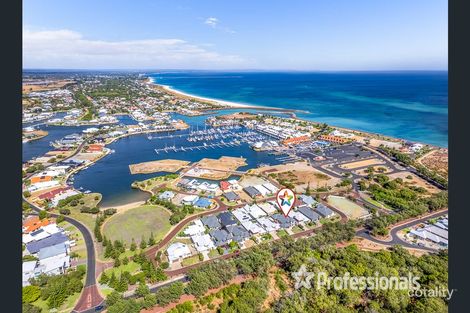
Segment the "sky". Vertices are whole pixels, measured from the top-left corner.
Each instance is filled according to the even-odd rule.
[[[447,70],[448,13],[446,0],[282,0],[243,0],[231,1],[209,0],[145,0],[131,1],[125,0],[75,1],[53,0],[23,0],[23,69],[193,69],[216,70],[302,70],[311,71],[390,70]]]

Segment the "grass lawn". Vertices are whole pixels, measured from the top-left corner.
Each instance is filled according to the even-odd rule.
[[[292,230],[293,233],[298,233],[302,231],[303,231],[298,225],[294,225],[296,226],[293,226],[291,230]],[[279,236],[282,236],[279,234],[278,232]]]
[[[120,277],[120,273],[126,271],[127,271],[132,274],[133,274],[140,270],[140,265],[137,263],[133,261],[128,261],[130,262],[126,265],[122,265],[122,263],[119,267],[115,268],[111,268],[106,270],[105,272],[108,277],[109,277],[112,275],[113,271],[116,277]]]
[[[393,210],[393,209],[385,204],[384,204],[373,199],[369,196],[363,193],[362,192],[363,198],[365,201],[370,203],[376,206],[386,209],[394,211]]]
[[[218,249],[213,249],[209,251],[208,256],[211,258],[217,257],[220,256],[220,255],[217,250]]]
[[[122,240],[128,244],[132,243],[132,237],[138,245],[143,235],[147,241],[152,232],[157,243],[171,228],[169,221],[170,213],[162,207],[154,205],[143,205],[112,216],[104,223],[103,233],[108,238],[112,240]]]
[[[101,285],[99,286],[101,294],[105,297],[106,297],[111,293],[115,290],[114,289],[110,287],[102,286]]]
[[[97,206],[100,201],[101,201],[102,195],[98,193],[92,193],[88,194],[84,194],[83,198],[80,199],[79,202],[83,201],[83,204],[78,204],[76,207],[67,205],[62,208],[70,209],[71,212],[69,216],[83,223],[92,231],[94,227],[95,223],[95,215],[87,213],[81,213],[80,210],[84,206],[92,208]],[[58,213],[59,213],[59,210],[54,210]],[[98,200],[94,200],[97,196]]]
[[[153,191],[154,188],[165,183],[169,185],[176,179],[172,178],[172,177],[171,173],[170,176],[165,175],[156,177],[141,181],[137,181],[137,183],[134,183],[130,185],[134,187],[139,187],[144,190],[149,191]],[[178,175],[175,176],[178,177]]]
[[[277,231],[277,235],[280,237],[284,237],[288,236],[288,234],[286,230],[282,229],[281,229]]]
[[[56,312],[62,313],[66,313],[71,312],[74,307],[80,296],[80,293],[76,293],[66,298],[65,302],[58,308]],[[50,310],[47,304],[47,300],[42,300],[40,297],[39,299],[32,303],[34,305],[42,309],[42,312],[49,312]]]
[[[200,262],[199,259],[198,255],[195,255],[184,259],[183,260],[181,264],[183,265],[181,266],[187,266]]]

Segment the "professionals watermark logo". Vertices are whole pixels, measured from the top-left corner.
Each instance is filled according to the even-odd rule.
[[[282,188],[284,189],[279,190],[276,197],[277,202],[281,210],[286,217],[294,205],[295,203],[295,194],[293,190],[286,188]]]
[[[312,288],[332,290],[345,290],[345,289],[358,291],[367,290],[398,290],[407,291],[410,297],[438,297],[450,300],[456,289],[452,289],[441,287],[436,287],[431,289],[421,288],[419,281],[420,277],[415,276],[410,272],[405,276],[382,276],[376,271],[373,276],[352,276],[348,271],[340,276],[330,276],[325,272],[309,272],[306,265],[302,264],[298,270],[292,273],[295,283],[295,289],[303,288],[310,289]]]

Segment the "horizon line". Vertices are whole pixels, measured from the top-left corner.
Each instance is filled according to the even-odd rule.
[[[22,71],[92,71],[107,71],[138,72],[168,71],[183,71],[206,72],[315,72],[322,73],[355,72],[425,72],[448,72],[448,69],[388,69],[366,70],[323,70],[307,69],[303,70],[297,69],[189,69],[191,68],[183,69],[161,68],[162,69],[150,68],[133,69],[131,68],[99,68],[95,69],[85,68],[23,68]]]

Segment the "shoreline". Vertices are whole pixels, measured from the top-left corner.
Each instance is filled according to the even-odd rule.
[[[206,102],[217,105],[223,105],[227,107],[219,108],[205,109],[204,111],[214,110],[235,109],[252,109],[272,111],[284,113],[304,112],[306,112],[302,110],[279,108],[275,107],[252,105],[239,103],[230,101],[222,100],[200,96],[191,94],[181,91],[174,89],[170,86],[157,83],[152,78],[148,77],[148,84],[152,85],[159,89],[162,89],[167,92],[175,95],[181,97],[199,100],[199,101]]]
[[[227,105],[229,108],[220,108],[206,109],[206,111],[213,110],[236,109],[251,109],[273,111],[284,113],[290,113],[290,118],[311,123],[322,124],[322,122],[311,120],[304,118],[297,117],[295,112],[309,113],[307,111],[291,109],[286,109],[264,106],[250,105],[227,101],[198,96],[187,93],[171,88],[170,86],[157,83],[153,78],[147,76],[147,82],[157,88],[161,89],[177,96],[181,96],[185,98],[193,98],[204,102],[205,101],[214,104],[220,104]],[[360,133],[376,137],[381,137],[390,140],[397,140],[401,142],[405,142],[407,141],[424,144],[434,148],[443,149],[448,149],[448,147],[437,145],[419,141],[416,141],[398,137],[394,137],[389,135],[356,129],[331,124],[327,124],[340,130],[348,131],[354,133]]]

